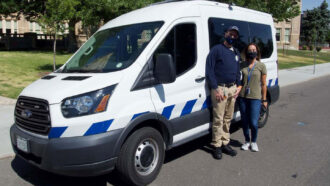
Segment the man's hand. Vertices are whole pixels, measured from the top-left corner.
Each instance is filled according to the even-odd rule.
[[[215,97],[218,102],[222,101],[223,99],[224,101],[224,96],[222,90],[220,89],[216,89],[212,91],[215,91]]]
[[[237,87],[237,89],[234,95],[235,100],[238,96],[242,88],[242,86],[238,86],[240,87]]]

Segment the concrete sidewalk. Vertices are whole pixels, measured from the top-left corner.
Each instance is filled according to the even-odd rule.
[[[330,75],[330,63],[324,63],[326,64],[322,64],[316,65],[315,72],[315,74],[313,74],[313,66],[308,66],[296,68],[288,69],[279,71],[279,83],[280,87],[282,87],[294,84],[303,82],[316,78],[328,75]]]
[[[14,155],[11,145],[9,133],[10,126],[14,123],[14,109],[16,100],[3,97],[0,96],[0,143],[1,141],[0,150],[0,159],[6,157]],[[330,62],[325,64],[321,64],[316,66],[315,74],[313,74],[313,66],[308,66],[290,69],[284,70],[279,70],[279,83],[280,87],[284,87],[290,85],[307,81],[316,78],[328,75],[330,75]]]

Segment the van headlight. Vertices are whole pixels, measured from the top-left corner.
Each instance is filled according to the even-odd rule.
[[[111,85],[113,86],[105,87],[105,88],[90,92],[75,96],[67,98],[62,101],[61,108],[62,113],[64,117],[68,118],[86,115],[98,113],[105,111],[107,108],[108,101],[113,92],[113,91],[116,86],[117,85]]]

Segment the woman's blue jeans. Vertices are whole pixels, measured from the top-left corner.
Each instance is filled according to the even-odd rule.
[[[249,129],[251,129],[251,138],[252,136],[251,142],[256,142],[257,138],[258,130],[258,121],[260,114],[261,104],[261,100],[257,99],[253,99],[241,98],[240,96],[239,101],[239,105],[241,116],[242,121],[243,133],[245,137],[245,142],[250,142],[250,133]]]

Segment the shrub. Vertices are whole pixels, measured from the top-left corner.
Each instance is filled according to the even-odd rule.
[[[302,48],[302,50],[307,50],[307,46],[305,45],[303,45]]]
[[[312,44],[310,47],[309,45],[309,50],[312,51],[313,51],[314,47]]]
[[[316,47],[317,52],[320,52],[322,49],[322,47],[318,47],[320,46]]]

